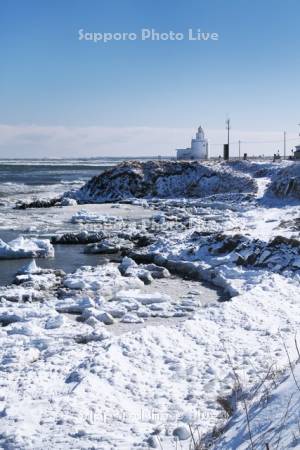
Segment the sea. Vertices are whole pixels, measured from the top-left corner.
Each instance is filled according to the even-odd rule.
[[[130,160],[134,158],[103,158],[64,159],[0,159],[0,239],[7,242],[19,236],[20,232],[14,228],[14,221],[20,221],[19,215],[14,218],[14,205],[19,200],[53,197],[71,189],[78,189],[93,176],[98,175],[105,170],[110,168],[125,160]],[[93,265],[100,264],[103,258],[97,255],[85,255],[81,246],[68,246],[67,252],[65,246],[55,246],[55,258],[38,259],[37,264],[44,268],[60,268],[69,273],[84,264]],[[29,262],[23,258],[22,260],[0,260],[0,285],[9,284],[20,267]],[[32,210],[33,216],[42,213],[38,210]],[[142,158],[139,160],[146,160],[151,158]]]
[[[0,159],[0,193],[1,197],[17,192],[24,193],[24,188],[26,191],[33,189],[32,186],[41,186],[75,184],[86,181],[93,176],[129,158],[118,159],[120,158],[91,158],[89,159]]]

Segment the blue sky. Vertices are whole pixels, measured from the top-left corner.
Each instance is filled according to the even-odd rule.
[[[299,84],[300,66],[299,39],[300,0],[163,0],[88,0],[2,0],[0,20],[1,72],[0,94],[2,107],[0,111],[0,158],[8,153],[12,156],[71,156],[172,154],[174,146],[187,146],[195,127],[202,123],[212,144],[212,154],[221,151],[217,145],[225,140],[224,120],[229,114],[232,121],[232,139],[248,141],[274,141],[274,145],[260,144],[243,147],[251,153],[272,153],[284,130],[288,130],[289,147],[293,146],[298,132],[300,95]],[[187,33],[188,28],[219,33],[219,40],[207,42],[177,41],[118,41],[104,44],[78,40],[78,29],[93,32],[133,32],[138,34],[142,28],[153,28],[161,32],[173,31]]]

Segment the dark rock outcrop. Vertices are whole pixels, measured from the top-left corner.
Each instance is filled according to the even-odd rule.
[[[94,177],[78,191],[67,193],[66,196],[70,196],[79,201],[100,202],[118,201],[130,198],[145,198],[156,197],[160,198],[191,197],[202,197],[230,192],[254,192],[258,189],[254,179],[246,174],[235,171],[225,165],[213,163],[201,163],[197,161],[190,162],[186,161],[167,161],[154,161],[142,162],[134,161],[124,162],[113,168],[102,173],[98,176]]]
[[[51,239],[51,243],[54,244],[85,244],[83,245],[89,244],[96,243],[107,237],[107,234],[102,231],[96,232],[91,232],[81,231],[83,232],[75,233],[65,233],[62,235],[57,235],[52,237]]]
[[[38,208],[47,208],[55,206],[59,204],[61,199],[59,198],[52,198],[50,199],[39,199],[29,202],[18,202],[15,207],[15,209],[19,209]]]

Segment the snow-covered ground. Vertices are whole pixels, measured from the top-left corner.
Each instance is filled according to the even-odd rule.
[[[300,448],[299,415],[300,366],[294,364],[298,358],[296,335],[300,324],[300,306],[299,201],[294,181],[285,195],[276,197],[270,188],[280,170],[280,166],[264,163],[240,163],[229,166],[229,179],[234,180],[234,193],[228,185],[224,192],[198,198],[138,199],[128,204],[74,205],[42,209],[13,210],[6,205],[2,211],[2,227],[13,228],[22,232],[30,225],[36,236],[69,234],[59,238],[71,242],[77,239],[87,241],[87,252],[118,255],[120,261],[78,268],[74,273],[39,268],[39,260],[20,270],[13,285],[0,287],[0,374],[0,447],[10,449],[126,449],[159,448],[164,450],[196,448],[193,441],[218,449],[242,449],[251,448]],[[236,189],[237,180],[256,187],[256,193]],[[102,233],[99,243],[86,239],[90,232]],[[229,422],[222,398],[232,409]],[[223,170],[218,166],[218,177]]]

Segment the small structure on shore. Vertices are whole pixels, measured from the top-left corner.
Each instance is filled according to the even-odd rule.
[[[280,150],[279,152],[279,149],[277,153],[274,153],[273,158],[273,162],[280,161],[281,161]]]
[[[295,150],[293,154],[295,160],[299,160],[300,162],[300,145],[296,145],[298,146],[295,146]]]
[[[201,160],[208,159],[208,142],[205,138],[204,131],[200,125],[196,134],[195,138],[192,138],[191,143],[191,148],[177,149],[177,160]]]

